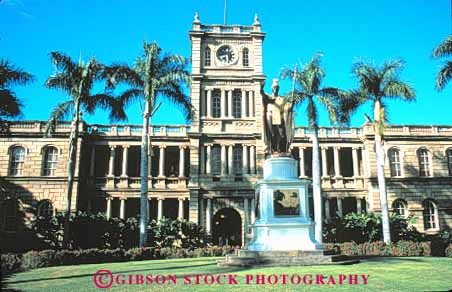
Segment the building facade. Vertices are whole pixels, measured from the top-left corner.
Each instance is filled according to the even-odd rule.
[[[149,214],[151,219],[159,220],[164,217],[190,220],[204,226],[217,244],[242,244],[250,233],[250,225],[254,220],[255,196],[254,183],[261,179],[265,145],[263,141],[261,84],[267,79],[263,73],[262,46],[265,37],[258,19],[250,26],[228,25],[203,25],[196,16],[189,34],[191,42],[192,80],[190,94],[195,114],[190,125],[159,125],[150,127],[152,146],[148,182]],[[385,133],[385,169],[387,180],[388,201],[393,211],[405,216],[412,215],[417,218],[416,228],[422,232],[435,233],[452,225],[452,126],[389,126]],[[43,138],[44,122],[36,121],[10,122],[7,131],[0,136],[0,199],[1,209],[0,228],[14,232],[17,215],[11,205],[18,201],[24,205],[34,207],[41,216],[65,210],[70,124],[59,124],[51,138]],[[139,214],[141,125],[91,125],[81,122],[72,205],[73,211],[105,212],[108,217],[128,218]],[[356,128],[322,127],[319,132],[321,158],[324,217],[342,216],[351,212],[380,212],[374,147],[373,125],[365,124]],[[309,129],[297,126],[291,151],[299,166],[299,175],[302,179],[311,177],[312,152]]]

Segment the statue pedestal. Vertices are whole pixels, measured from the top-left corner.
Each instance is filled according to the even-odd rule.
[[[264,165],[264,178],[256,184],[256,193],[258,194],[256,200],[256,222],[252,225],[253,235],[252,240],[247,244],[246,249],[252,251],[322,251],[322,245],[317,242],[314,238],[314,224],[311,220],[309,214],[308,187],[310,180],[297,178],[297,163],[293,158],[287,157],[278,157],[265,160]]]
[[[236,250],[234,254],[226,256],[224,260],[217,261],[219,266],[237,266],[241,267],[260,266],[276,266],[334,264],[349,264],[359,262],[355,260],[348,260],[346,256],[340,255],[334,255],[330,252],[324,251],[322,245],[314,239],[314,224],[310,219],[309,212],[308,187],[310,180],[297,178],[297,163],[293,158],[280,156],[264,160],[264,178],[256,184],[256,209],[257,221],[252,225],[253,237],[244,249]]]

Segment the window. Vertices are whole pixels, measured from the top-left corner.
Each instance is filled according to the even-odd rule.
[[[390,171],[391,177],[398,177],[402,175],[401,172],[401,167],[400,152],[399,150],[395,148],[391,148],[388,154],[390,166]]]
[[[38,216],[42,217],[46,217],[46,218],[54,216],[53,215],[53,211],[54,211],[52,203],[48,200],[44,200],[43,202],[42,200],[38,206],[37,212]]]
[[[236,118],[241,118],[241,109],[242,111],[241,104],[241,92],[239,91],[234,91],[233,94],[233,116]]]
[[[242,174],[242,169],[243,159],[242,157],[243,151],[242,147],[238,146],[235,146],[233,149],[233,168],[234,174],[238,175]]]
[[[406,218],[408,214],[407,209],[406,203],[402,200],[400,199],[398,199],[394,201],[393,205],[393,209],[395,213]]]
[[[215,118],[219,118],[221,115],[221,98],[218,94],[214,94],[216,95],[212,96],[212,116]]]
[[[244,67],[248,67],[249,65],[249,52],[248,48],[244,48],[242,52],[242,64]]]
[[[43,164],[42,173],[43,176],[53,176],[55,175],[58,159],[58,149],[52,146],[50,146],[45,148]]]
[[[424,229],[427,230],[432,230],[438,229],[438,213],[436,205],[432,200],[425,200],[423,204],[423,209]]]
[[[422,176],[431,176],[430,165],[430,157],[429,152],[425,149],[419,149],[417,152],[418,159],[419,165],[419,175]]]
[[[451,148],[447,150],[446,153],[448,164],[449,177],[450,176],[452,176],[452,148]]]
[[[213,175],[220,175],[221,171],[221,150],[219,146],[218,145],[214,145],[216,146],[213,146],[211,151],[212,165],[211,163],[212,168],[211,170]]]
[[[9,175],[13,176],[17,176],[22,175],[24,163],[25,155],[25,148],[20,146],[16,146],[11,149],[10,154],[10,158]]]
[[[206,47],[204,51],[204,66],[211,66],[211,51],[209,47]]]

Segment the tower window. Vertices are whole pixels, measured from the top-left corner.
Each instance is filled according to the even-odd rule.
[[[55,175],[58,159],[58,149],[52,146],[45,148],[44,158],[43,162],[42,175],[45,176],[53,176]]]
[[[244,67],[248,67],[249,65],[249,52],[248,48],[244,48],[242,52],[242,64]]]
[[[234,174],[239,175],[237,174],[242,174],[242,168],[243,158],[242,160],[243,151],[242,147],[238,146],[235,146],[233,149],[233,164]]]
[[[212,97],[212,116],[215,118],[219,118],[221,115],[221,97],[217,94],[219,93],[215,93]]]
[[[211,49],[208,47],[206,47],[204,51],[204,66],[211,66]]]
[[[430,168],[431,164],[429,152],[425,149],[419,149],[417,152],[418,159],[419,165],[419,175],[422,176],[431,176],[431,173]]]
[[[9,175],[14,176],[18,176],[22,175],[25,157],[25,148],[20,146],[16,146],[11,149],[10,154],[10,156]]]
[[[391,177],[400,177],[401,175],[401,167],[400,152],[399,150],[395,148],[391,148],[389,151],[388,156],[389,156],[390,168]]]
[[[236,118],[241,118],[241,95],[240,91],[235,90],[233,93],[233,116]]]

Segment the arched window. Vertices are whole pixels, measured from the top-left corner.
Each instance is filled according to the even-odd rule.
[[[49,146],[45,148],[42,167],[42,175],[45,176],[54,176],[56,171],[58,160],[58,151],[57,147]]]
[[[236,118],[241,118],[241,113],[242,109],[241,105],[242,101],[241,100],[241,95],[240,91],[235,91],[237,90],[233,91],[233,116]]]
[[[429,153],[427,149],[422,148],[417,151],[418,160],[419,164],[419,175],[422,176],[431,176],[431,164],[430,157]]]
[[[449,148],[446,152],[447,160],[448,164],[448,168],[449,176],[452,176],[452,148]]]
[[[206,47],[204,51],[204,66],[211,66],[211,49],[208,47]]]
[[[400,199],[398,199],[394,201],[393,205],[393,209],[395,213],[406,218],[408,215],[407,207],[406,203],[402,200]]]
[[[239,146],[235,146],[233,149],[233,166],[234,174],[238,175],[241,174],[242,174],[242,167],[243,161],[242,157],[243,153],[243,148]]]
[[[11,149],[10,150],[10,158],[9,171],[9,175],[14,176],[18,176],[22,175],[25,157],[25,148],[20,146],[16,146]]]
[[[220,175],[221,171],[221,150],[219,146],[220,145],[215,145],[212,147],[211,154],[212,159],[211,164],[212,168],[211,170],[213,175]]]
[[[423,203],[423,209],[424,229],[427,230],[435,230],[439,228],[438,219],[438,212],[436,204],[431,200],[425,200]]]
[[[53,215],[53,211],[54,211],[52,203],[48,200],[44,200],[39,203],[37,211],[37,215],[41,217],[52,217]]]
[[[390,165],[390,171],[391,177],[399,177],[403,174],[401,172],[402,166],[401,168],[400,152],[399,150],[395,148],[391,148],[388,152],[389,161]]]
[[[242,53],[242,64],[244,67],[248,67],[249,65],[249,52],[248,48],[243,48]]]

